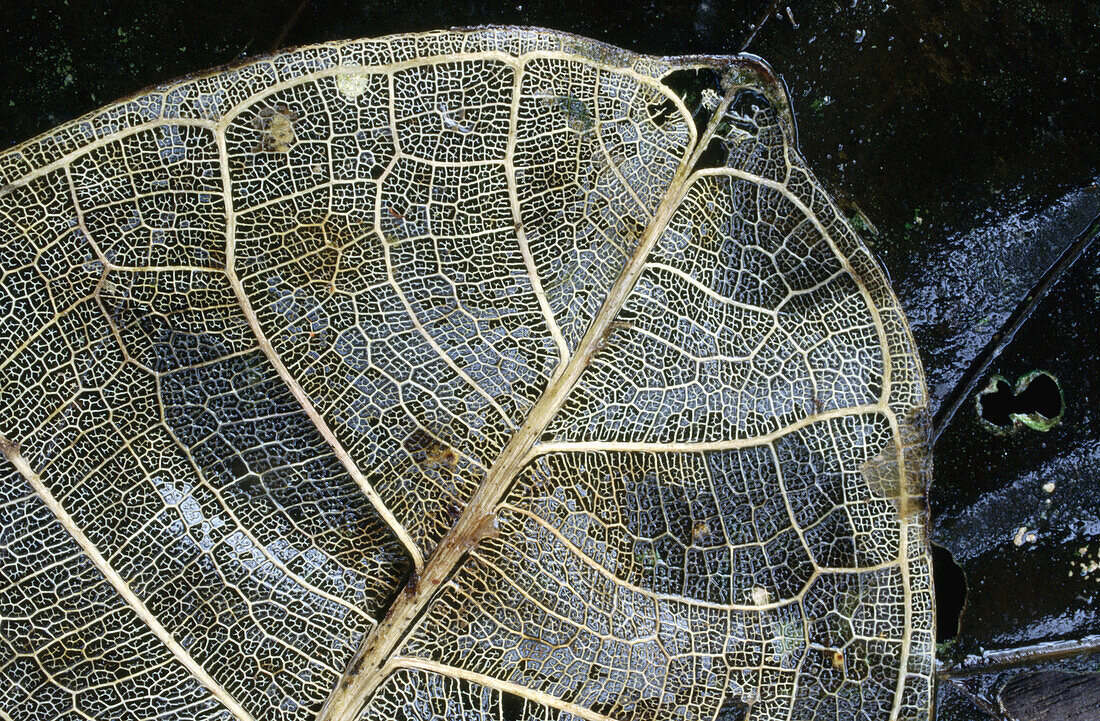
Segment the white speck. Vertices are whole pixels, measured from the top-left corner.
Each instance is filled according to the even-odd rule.
[[[1045,493],[1052,493],[1055,489],[1056,485],[1053,481],[1049,481],[1044,484],[1042,488]]]
[[[350,99],[356,98],[361,95],[369,87],[370,79],[369,75],[362,73],[354,72],[352,73],[340,74],[336,76],[335,84],[340,92],[346,97]]]
[[[765,588],[759,587],[754,587],[751,591],[751,595],[754,605],[760,606],[768,604],[770,601],[770,593]]]
[[[1028,530],[1026,526],[1021,526],[1017,531],[1013,539],[1014,545],[1018,546],[1022,546],[1025,541],[1025,535]]]
[[[439,104],[437,108],[441,116],[443,125],[446,129],[453,130],[464,134],[471,132],[472,126],[461,124],[458,120],[451,116],[451,113],[445,105]],[[457,115],[460,117],[464,112],[460,110]]]
[[[866,31],[861,29],[855,32],[855,43],[858,44],[862,43],[862,42],[866,36]]]
[[[715,110],[720,103],[720,99],[716,92],[709,88],[707,88],[702,91],[701,98],[701,104],[708,110]]]

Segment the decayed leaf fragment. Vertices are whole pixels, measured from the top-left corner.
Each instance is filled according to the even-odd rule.
[[[927,478],[923,377],[910,333],[884,275],[798,156],[784,88],[754,57],[650,58],[550,31],[506,28],[432,33],[310,46],[154,89],[0,154],[0,435],[7,460],[0,483],[0,706],[10,718],[493,719],[917,719],[929,716],[933,634],[929,567],[920,501]]]

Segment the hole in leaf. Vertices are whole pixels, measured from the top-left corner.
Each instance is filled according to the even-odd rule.
[[[744,721],[747,715],[748,709],[748,705],[739,699],[733,698],[727,698],[721,707],[715,721]]]
[[[502,721],[519,721],[524,718],[524,699],[517,695],[502,691],[500,700]]]
[[[965,602],[967,590],[965,577],[960,567],[947,549],[935,544],[931,544],[936,602],[937,643],[949,642],[958,635],[960,618]]]
[[[708,124],[717,105],[716,100],[721,94],[720,77],[718,72],[710,68],[689,68],[674,71],[663,77],[661,81],[670,90],[679,97],[700,131]],[[651,103],[647,108],[650,117],[658,127],[663,126],[669,119],[677,116],[678,112],[671,98],[659,102]]]
[[[239,479],[249,475],[249,468],[242,458],[238,455],[234,455],[230,462],[232,471],[234,478]]]
[[[667,120],[676,115],[676,107],[672,100],[667,98],[659,103],[653,103],[647,106],[647,110],[653,123],[659,127],[663,127]]]
[[[719,132],[731,138],[739,134],[745,137],[755,138],[760,132],[759,116],[770,111],[771,104],[764,94],[755,90],[745,89],[740,92],[729,107],[718,129]]]
[[[725,144],[724,140],[718,137],[713,137],[708,144],[707,148],[701,153],[693,169],[697,170],[709,168],[721,168],[725,167],[729,156],[729,151]]]
[[[994,376],[983,390],[979,392],[976,398],[979,416],[995,432],[1011,432],[1024,425],[1039,431],[1047,431],[1060,421],[1064,412],[1064,398],[1058,381],[1050,374],[1044,371],[1034,371],[1021,377],[1014,388],[1006,379],[1000,376]]]
[[[758,115],[770,107],[768,101],[762,94],[752,90],[742,90],[733,101],[718,122],[713,136],[705,149],[700,155],[693,169],[721,168],[728,166],[732,152],[743,143],[756,141],[761,129],[757,123]]]

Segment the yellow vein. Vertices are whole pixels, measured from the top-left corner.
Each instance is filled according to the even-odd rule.
[[[233,211],[224,134],[218,133],[217,141],[220,155],[227,210],[227,246],[226,253],[229,282],[240,304],[244,316],[252,330],[257,344],[346,470],[409,554],[415,570],[423,567],[424,559],[417,545],[404,527],[396,518],[317,410],[311,399],[286,367],[268,339],[235,271],[235,215]]]
[[[381,682],[386,660],[406,635],[412,622],[434,597],[435,590],[462,560],[492,516],[496,505],[527,457],[531,448],[562,406],[602,343],[608,329],[637,282],[648,254],[689,187],[687,180],[691,168],[705,148],[714,132],[711,127],[690,154],[684,157],[637,249],[608,292],[598,314],[578,345],[577,352],[561,374],[556,376],[536,403],[524,423],[513,435],[499,455],[457,522],[440,542],[411,593],[404,593],[393,603],[380,625],[363,641],[342,681],[323,706],[317,721],[353,721],[368,697]],[[722,113],[733,99],[728,96],[720,108]]]
[[[880,312],[872,298],[865,282],[852,266],[847,256],[841,252],[837,243],[814,212],[792,191],[785,184],[734,168],[700,170],[694,174],[694,178],[720,176],[726,176],[741,179],[777,191],[799,209],[814,226],[828,245],[832,252],[856,284],[873,319],[879,339],[883,358],[883,387],[881,397],[888,400],[890,394],[892,363],[893,359]]]
[[[557,709],[590,721],[616,721],[610,717],[596,713],[586,707],[563,700],[548,693],[505,681],[486,675],[427,660],[399,657],[388,664],[388,670],[395,670],[399,668],[407,668],[439,674],[459,680],[463,680],[502,692],[509,693],[537,704]]]
[[[519,106],[521,97],[523,73],[521,69],[514,72],[515,78],[509,124],[509,136],[505,156],[504,166],[510,204],[520,251],[524,261],[532,287],[541,311],[559,353],[559,362],[553,376],[562,371],[570,359],[570,351],[546,295],[522,220],[522,213],[516,184],[514,160],[517,134]]]
[[[604,441],[561,441],[544,443],[534,446],[528,454],[527,460],[550,453],[568,452],[607,451],[659,453],[674,453],[720,451],[754,447],[769,443],[783,436],[827,419],[886,412],[887,407],[880,403],[829,410],[807,416],[762,435],[737,439],[710,441],[660,442]]]
[[[28,482],[65,529],[75,540],[83,552],[135,613],[151,630],[188,671],[201,683],[240,721],[254,721],[253,717],[177,642],[173,636],[148,609],[143,602],[79,527],[46,486],[40,477],[30,466],[12,442],[0,437],[0,448],[5,456]]]

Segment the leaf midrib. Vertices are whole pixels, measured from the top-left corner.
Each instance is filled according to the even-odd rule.
[[[715,133],[717,123],[712,121],[701,137],[696,137],[694,147],[680,164],[642,237],[636,250],[609,290],[592,323],[560,373],[556,374],[525,420],[496,459],[456,523],[440,542],[414,584],[397,597],[379,626],[365,638],[343,677],[321,711],[317,721],[354,721],[365,701],[385,677],[389,659],[439,589],[477,541],[478,529],[489,520],[515,476],[527,461],[529,452],[566,400],[601,345],[605,335],[640,276],[653,245],[664,230],[691,184],[693,167]],[[688,124],[692,123],[691,116],[677,95],[650,79],[652,85],[674,102]],[[719,118],[740,90],[736,88],[729,91],[714,115]]]

